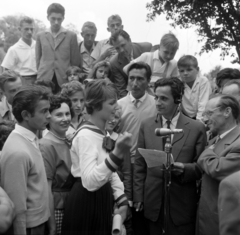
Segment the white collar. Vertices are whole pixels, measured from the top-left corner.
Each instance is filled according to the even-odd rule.
[[[85,46],[84,43],[84,42],[83,40],[81,44],[80,53],[81,53],[87,52],[88,54],[88,51]],[[94,42],[90,51],[90,55],[91,54],[95,47],[95,42]]]
[[[171,124],[175,127],[173,128],[176,129],[177,124],[180,114],[180,112],[178,112],[178,114],[171,120]],[[162,124],[163,126],[166,122],[167,120],[163,115],[162,117]]]
[[[31,131],[24,127],[18,124],[15,125],[15,130],[13,131],[17,132],[23,136],[31,142],[33,142],[38,139],[36,135]]]
[[[224,136],[225,136],[233,130],[236,126],[234,126],[234,127],[220,135],[220,139],[224,138]]]

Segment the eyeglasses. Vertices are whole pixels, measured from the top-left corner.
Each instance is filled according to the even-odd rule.
[[[222,107],[217,107],[215,108],[211,111],[205,111],[203,114],[203,118],[205,115],[208,119],[209,118],[213,115],[214,111]]]

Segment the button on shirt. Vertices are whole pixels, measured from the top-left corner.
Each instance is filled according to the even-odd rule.
[[[140,107],[141,103],[145,100],[146,96],[146,92],[140,99],[136,99],[139,101],[136,102],[136,100],[132,95],[130,91],[129,97],[130,96],[131,101],[134,105],[136,108]]]
[[[33,39],[31,46],[27,44],[20,38],[18,42],[8,49],[8,51],[1,65],[3,67],[14,71],[18,73],[22,76],[26,76],[35,75],[37,74],[36,64],[35,51],[35,47],[36,43]]]
[[[35,148],[39,149],[39,140],[35,134],[31,131],[17,124],[16,125],[14,130],[12,131],[21,135],[31,143]]]
[[[82,56],[83,63],[82,67],[84,71],[84,73],[89,74],[92,65],[95,60],[95,59],[92,55],[95,48],[95,42],[93,45],[90,51],[90,52],[85,48],[84,43],[85,42],[82,42],[80,48],[80,52]]]
[[[171,130],[176,129],[177,123],[179,118],[180,112],[178,112],[178,113],[171,121],[170,128]],[[163,128],[167,128],[167,119],[165,119],[162,115],[162,126]],[[172,134],[171,137],[171,141],[173,140],[174,134]]]

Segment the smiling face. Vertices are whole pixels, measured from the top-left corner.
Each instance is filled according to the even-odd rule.
[[[50,128],[50,132],[51,131],[59,136],[65,136],[65,134],[69,127],[71,120],[71,115],[69,106],[65,103],[62,103],[60,108],[56,109],[51,112],[51,116],[49,124]]]
[[[144,69],[131,69],[133,70],[129,71],[128,78],[128,84],[131,90],[131,92],[132,96],[136,99],[139,99],[144,96],[145,93],[148,86],[148,82],[146,74],[146,70]]]
[[[74,110],[74,114],[78,116],[83,112],[85,100],[84,98],[84,94],[83,91],[78,91],[73,94],[73,95],[69,97],[72,103],[72,109]]]
[[[60,30],[62,23],[64,19],[64,16],[60,13],[55,13],[53,12],[47,17],[49,21],[51,26],[51,30],[54,32],[58,32]]]

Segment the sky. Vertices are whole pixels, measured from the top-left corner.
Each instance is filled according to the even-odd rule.
[[[63,26],[71,23],[75,25],[77,29],[81,32],[81,28],[84,22],[91,21],[95,23],[98,30],[96,40],[102,40],[111,36],[107,30],[107,19],[110,15],[117,14],[121,16],[125,30],[129,33],[133,42],[150,42],[154,45],[159,44],[161,36],[170,31],[176,35],[180,43],[180,47],[174,59],[178,59],[182,56],[188,54],[196,56],[198,60],[199,66],[202,73],[207,73],[216,66],[221,64],[222,68],[231,67],[240,67],[240,65],[234,65],[229,62],[233,59],[225,57],[225,60],[221,60],[220,55],[220,49],[215,50],[215,51],[198,55],[202,46],[196,41],[199,39],[194,28],[186,29],[174,28],[170,26],[170,22],[166,20],[164,15],[159,16],[153,21],[147,23],[147,17],[148,11],[146,8],[146,4],[152,0],[58,0],[57,2],[63,5],[65,9],[65,19],[63,23]],[[26,15],[43,21],[48,28],[49,24],[46,13],[48,6],[54,1],[48,0],[8,0],[1,2],[0,13],[0,17],[11,15]]]

